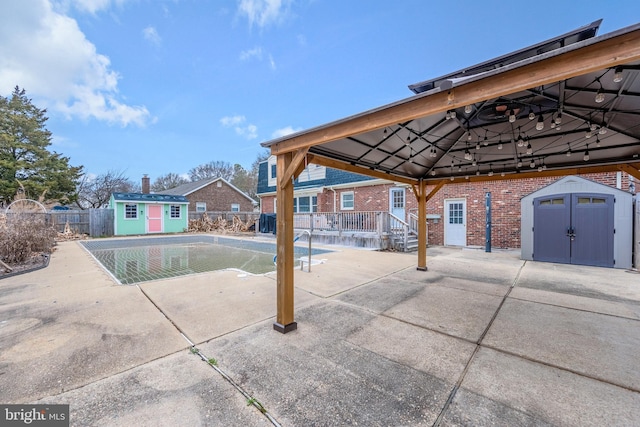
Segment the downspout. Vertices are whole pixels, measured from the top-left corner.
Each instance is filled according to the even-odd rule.
[[[337,194],[333,187],[331,186],[326,188],[331,191],[332,191],[334,195],[333,196],[333,212],[337,212],[336,209],[336,200]]]

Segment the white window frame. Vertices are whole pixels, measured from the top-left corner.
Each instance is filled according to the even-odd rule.
[[[181,206],[179,205],[170,205],[170,218],[173,219],[181,219],[181,211],[182,213]],[[177,216],[174,214],[177,207]]]
[[[206,212],[206,202],[196,202],[195,205],[196,205],[195,210],[198,213],[202,213]]]
[[[240,204],[238,203],[232,203],[231,206],[231,212],[240,212]]]
[[[343,210],[354,210],[355,208],[355,196],[354,191],[346,191],[340,193],[340,209]],[[351,196],[351,198],[350,202],[351,206],[346,206],[345,203],[345,196]]]
[[[124,219],[127,220],[137,220],[138,218],[138,204],[126,203],[125,202],[124,209]],[[130,212],[130,209],[133,209],[133,212]]]

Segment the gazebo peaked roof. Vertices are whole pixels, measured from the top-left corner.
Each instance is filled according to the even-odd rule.
[[[411,185],[418,202],[418,270],[426,271],[426,203],[445,183],[565,175],[591,172],[624,171],[640,180],[640,24],[594,38],[596,23],[559,38],[560,42],[535,49],[528,48],[469,69],[476,71],[461,76],[455,73],[439,80],[421,83],[414,87],[427,90],[409,98],[324,125],[264,143],[277,158],[277,314],[274,329],[285,333],[297,328],[293,313],[293,178],[298,176],[308,162]],[[427,184],[435,185],[427,195]]]
[[[640,24],[597,37],[591,37],[597,28],[598,21],[568,34],[500,58],[443,77],[411,86],[415,90],[431,89],[401,101],[263,144],[275,154],[305,150],[308,161],[374,176],[412,183],[419,180],[436,181],[446,178],[456,180],[496,179],[503,174],[508,178],[541,170],[546,174],[575,173],[578,169],[609,170],[612,166],[634,164],[631,168],[619,167],[638,175],[640,123]],[[548,51],[549,46],[561,46]]]

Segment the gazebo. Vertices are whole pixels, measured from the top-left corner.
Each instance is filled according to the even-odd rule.
[[[480,181],[622,171],[640,180],[640,24],[596,37],[600,20],[568,33],[498,58],[434,79],[411,85],[412,97],[308,130],[263,143],[277,159],[277,318],[273,328],[283,333],[296,329],[294,318],[293,199],[293,178],[297,177],[308,162],[410,185],[418,201],[418,270],[427,270],[426,202],[445,184],[451,182]]]

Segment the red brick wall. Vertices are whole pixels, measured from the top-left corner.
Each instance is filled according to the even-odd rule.
[[[253,205],[250,200],[245,197],[227,184],[221,181],[216,181],[186,196],[189,201],[189,212],[196,212],[196,202],[205,202],[207,211],[230,211],[232,202],[240,205],[240,212],[253,212]],[[217,187],[219,182],[222,187]]]
[[[427,202],[427,213],[440,215],[440,221],[429,220],[428,235],[429,245],[444,245],[444,199],[461,198],[466,199],[467,217],[467,246],[485,246],[485,194],[491,191],[492,201],[492,248],[519,248],[521,244],[520,228],[521,208],[521,198],[558,180],[561,177],[545,177],[543,178],[504,180],[473,183],[446,184]],[[366,211],[389,211],[389,189],[396,186],[387,184],[336,190],[336,211],[340,211],[340,192],[353,191],[355,200],[355,210]],[[330,212],[334,210],[334,193],[326,188],[318,197],[318,212]],[[584,178],[614,187],[616,186],[616,173],[580,175]],[[417,201],[411,188],[406,188],[406,212],[417,212]],[[275,196],[262,197],[262,213],[272,213]],[[622,173],[622,191],[628,191],[629,185],[628,174]],[[434,186],[427,186],[428,194]]]

